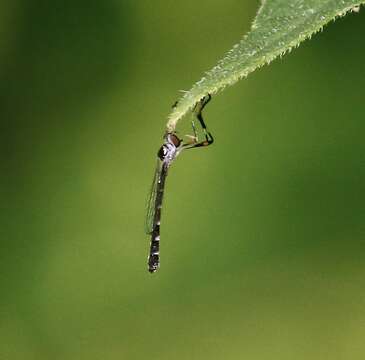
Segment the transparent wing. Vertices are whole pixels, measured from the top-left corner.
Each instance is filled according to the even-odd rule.
[[[163,162],[162,162],[158,157],[156,166],[153,180],[151,188],[147,199],[146,206],[145,229],[146,234],[150,234],[152,232],[155,213],[156,203],[157,188],[158,182],[159,179],[161,174]]]

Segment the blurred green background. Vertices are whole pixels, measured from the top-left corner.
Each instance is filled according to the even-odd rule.
[[[365,359],[365,202],[364,87],[365,73],[365,9],[341,19],[291,53],[216,96],[205,110],[206,121],[217,141],[211,148],[184,152],[172,166],[168,179],[163,215],[160,272],[150,275],[145,267],[150,239],[144,233],[145,203],[168,114],[181,89],[187,90],[248,30],[259,1],[100,1],[2,1],[0,5],[0,101],[1,145],[0,358],[8,360],[78,359],[251,359]],[[178,124],[181,135],[189,132],[188,118]]]

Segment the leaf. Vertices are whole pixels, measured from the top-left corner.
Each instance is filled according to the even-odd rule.
[[[277,57],[282,55],[298,45],[303,41],[322,29],[324,25],[339,16],[343,16],[349,11],[359,11],[359,7],[365,0],[263,0],[249,33],[227,53],[225,57],[188,91],[182,97],[170,115],[167,125],[167,131],[174,131],[177,123],[200,99],[208,93],[213,94],[227,86],[232,85],[258,68],[269,63]]]

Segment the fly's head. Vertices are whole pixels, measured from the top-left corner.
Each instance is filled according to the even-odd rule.
[[[172,162],[178,154],[181,149],[181,141],[175,133],[167,133],[164,137],[164,142],[163,144],[160,148],[157,155],[158,155],[159,159],[162,161]]]

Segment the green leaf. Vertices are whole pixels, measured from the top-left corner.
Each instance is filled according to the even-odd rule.
[[[324,25],[337,17],[345,15],[349,11],[359,11],[359,7],[365,0],[264,0],[252,25],[250,32],[226,54],[224,58],[187,92],[183,96],[171,113],[167,125],[167,131],[173,131],[179,119],[183,117],[200,99],[208,93],[213,94],[245,77],[256,69],[268,63],[299,45],[303,41],[322,29]]]

